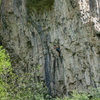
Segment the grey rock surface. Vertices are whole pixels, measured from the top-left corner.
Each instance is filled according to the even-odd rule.
[[[41,66],[40,70],[41,74],[41,80],[45,80],[48,87],[52,92],[55,95],[67,94],[71,91],[76,89],[79,91],[87,91],[91,87],[99,87],[100,85],[100,32],[97,32],[94,27],[92,21],[90,21],[85,24],[84,25],[81,19],[81,14],[78,2],[78,0],[55,0],[52,10],[44,11],[43,13],[39,14],[36,12],[28,13],[28,10],[25,5],[25,0],[2,0],[1,11],[1,26],[2,26],[0,34],[3,39],[2,40],[3,46],[7,49],[11,56],[12,61],[12,65],[13,65],[17,73],[21,72],[18,70],[26,71],[24,72],[30,71],[32,67],[40,65]],[[90,0],[90,6],[93,6],[93,10],[95,5],[91,5],[93,0]]]

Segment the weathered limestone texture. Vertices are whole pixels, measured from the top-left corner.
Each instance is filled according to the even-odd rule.
[[[7,49],[11,56],[12,61],[12,65],[14,66],[16,73],[20,73],[22,71],[26,72],[30,71],[32,67],[40,65],[41,67],[40,72],[41,70],[41,80],[45,80],[46,84],[50,91],[49,92],[55,95],[67,94],[76,89],[79,91],[87,91],[91,87],[96,87],[100,86],[100,32],[94,29],[93,22],[90,20],[85,23],[83,23],[82,18],[83,17],[81,12],[80,11],[78,0],[55,0],[55,1],[51,10],[44,11],[40,14],[35,11],[31,13],[29,13],[28,9],[27,9],[25,0],[2,0],[1,11],[1,18],[2,34],[1,32],[3,46]],[[93,0],[90,0],[90,7],[92,12],[92,7],[93,9],[93,13],[94,13],[96,5],[92,5]],[[99,11],[100,13],[100,9],[99,7]]]

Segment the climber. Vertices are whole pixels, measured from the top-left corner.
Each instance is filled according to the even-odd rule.
[[[54,49],[57,49],[55,50],[59,53],[59,57],[61,52],[61,51],[59,46],[55,45],[54,44]]]

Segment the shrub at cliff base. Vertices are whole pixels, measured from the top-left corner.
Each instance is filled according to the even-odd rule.
[[[11,74],[12,68],[11,70],[11,65],[9,55],[4,53],[6,52],[5,51],[2,47],[1,45],[0,48],[0,100],[7,100],[8,93],[7,90],[9,87],[9,85],[7,83],[7,78],[6,77],[8,73]]]
[[[33,66],[30,71],[31,72],[23,72],[22,69],[18,70],[18,72],[15,72],[14,69],[12,69],[9,55],[6,53],[2,46],[0,46],[0,100],[41,100],[45,97],[43,96],[48,94],[48,90],[44,84],[44,83],[38,81],[38,80],[34,77],[39,76],[40,73],[39,72],[40,66],[35,67]]]
[[[39,12],[46,11],[52,9],[52,7],[54,3],[55,0],[26,0],[26,5],[28,9],[29,12],[35,11]]]

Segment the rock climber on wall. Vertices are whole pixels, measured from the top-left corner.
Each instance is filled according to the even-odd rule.
[[[54,50],[55,48],[58,53],[60,57],[60,55],[61,51],[59,46],[58,45],[54,45]]]

